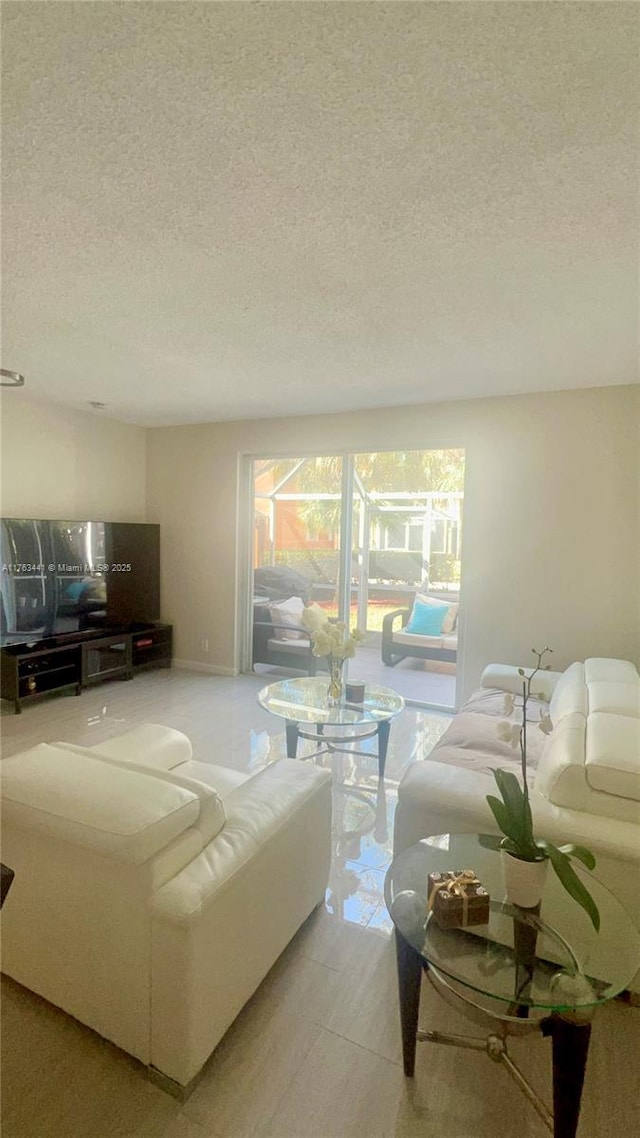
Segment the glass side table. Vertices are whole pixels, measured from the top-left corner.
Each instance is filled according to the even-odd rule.
[[[378,776],[383,779],[387,753],[391,719],[404,710],[404,699],[388,688],[366,683],[363,702],[351,703],[344,700],[337,706],[328,706],[328,678],[305,677],[285,680],[268,685],[258,693],[258,701],[265,710],[286,720],[287,757],[296,758],[299,738],[313,741],[318,747],[318,753],[347,750],[342,744],[352,744],[374,736],[378,737]],[[330,734],[324,734],[324,727],[330,727]]]
[[[410,1078],[414,1073],[417,1042],[433,1042],[485,1051],[491,1059],[504,1065],[556,1138],[575,1138],[593,1017],[597,1007],[626,989],[640,967],[640,932],[616,897],[592,875],[578,869],[600,910],[601,928],[597,933],[583,910],[570,898],[551,869],[540,907],[522,910],[505,902],[500,854],[483,848],[475,834],[451,834],[427,838],[394,857],[385,880],[385,900],[395,928],[404,1071]],[[428,873],[473,869],[491,897],[488,923],[443,931],[427,909]],[[508,1054],[507,1036],[537,1031],[552,1038],[554,1115],[539,1098]],[[484,1039],[418,1029],[421,978],[423,970],[440,993],[480,1023],[493,1025]]]

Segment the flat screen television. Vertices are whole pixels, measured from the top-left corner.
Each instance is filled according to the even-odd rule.
[[[112,629],[120,630],[158,620],[160,615],[160,527],[154,524],[40,519],[2,519],[0,523],[0,645],[16,644]]]

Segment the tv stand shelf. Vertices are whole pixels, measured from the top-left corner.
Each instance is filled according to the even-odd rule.
[[[140,670],[171,666],[172,652],[172,626],[160,623],[150,624],[134,624],[125,631],[106,628],[93,634],[78,633],[76,637],[70,634],[33,644],[7,645],[0,650],[1,697],[13,702],[16,715],[22,711],[22,705],[47,695],[73,690],[77,696],[86,687],[108,679],[130,679]]]

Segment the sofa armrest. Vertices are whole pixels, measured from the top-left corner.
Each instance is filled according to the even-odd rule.
[[[254,621],[253,628],[259,627],[258,628],[266,627],[273,631],[276,636],[275,629],[284,629],[288,632],[293,632],[300,633],[304,639],[310,640],[309,630],[301,626],[297,626],[289,624],[285,624],[273,621]]]
[[[393,626],[398,617],[402,617],[401,627],[405,627],[408,622],[411,610],[409,607],[392,611],[384,616],[382,624],[383,638],[389,638],[393,632]]]
[[[394,849],[396,854],[426,836],[450,832],[481,833],[499,833],[495,820],[486,802],[486,794],[495,793],[494,779],[485,774],[449,764],[426,760],[409,768],[399,788],[394,833]],[[599,856],[640,864],[639,828],[637,824],[554,805],[534,791],[530,796],[535,834],[559,843],[572,842],[585,845],[592,850],[597,860]]]
[[[408,769],[400,784],[394,826],[394,853],[398,854],[424,837],[447,832],[497,832],[495,821],[486,801],[486,794],[493,791],[493,781],[484,774],[448,764],[428,760],[414,764]]]
[[[208,906],[212,905],[268,843],[284,833],[297,815],[313,800],[317,800],[321,814],[325,822],[323,833],[309,834],[320,868],[320,876],[328,877],[330,854],[331,773],[296,760],[282,759],[259,772],[229,794],[225,800],[226,823],[222,830],[193,861],[157,892],[153,900],[153,909],[155,917],[172,923],[187,924],[197,921]],[[294,870],[301,851],[291,850]]]
[[[282,759],[249,779],[225,798],[227,821],[224,829],[193,862],[157,892],[152,902],[152,991],[151,1064],[183,1086],[191,1080],[303,922],[323,898],[328,878],[331,842],[331,773],[305,763]]]
[[[486,665],[481,678],[481,687],[486,688],[497,689],[505,692],[522,695],[523,678],[519,673],[517,666],[497,664]],[[550,698],[557,683],[563,673],[543,670],[539,674],[534,683],[535,691],[533,695],[544,692],[546,700]],[[525,678],[529,677],[535,669],[532,668],[524,668]]]
[[[161,769],[172,770],[193,758],[191,742],[183,732],[159,724],[145,723],[107,740],[84,749],[99,758],[112,758]],[[58,746],[69,748],[68,743],[59,743]]]

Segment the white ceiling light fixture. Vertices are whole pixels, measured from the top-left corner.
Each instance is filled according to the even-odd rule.
[[[0,368],[0,386],[21,387],[25,385],[25,377],[20,373],[2,368]]]

